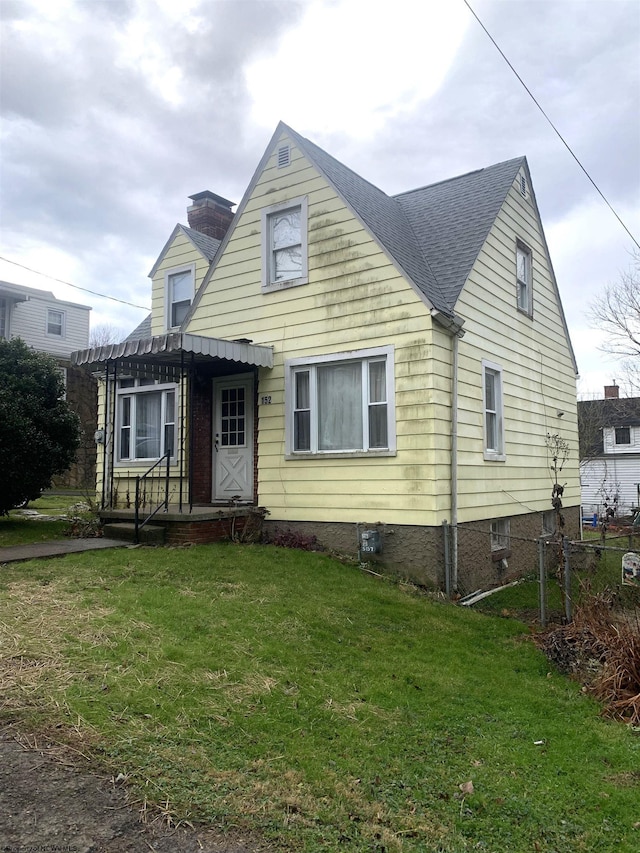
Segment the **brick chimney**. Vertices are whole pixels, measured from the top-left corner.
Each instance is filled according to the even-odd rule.
[[[234,203],[217,195],[210,191],[205,191],[189,196],[193,203],[187,210],[189,227],[199,232],[216,239],[222,240],[226,233],[233,219],[234,215],[231,209]]]
[[[619,387],[615,384],[608,386],[604,386],[604,399],[619,399]]]

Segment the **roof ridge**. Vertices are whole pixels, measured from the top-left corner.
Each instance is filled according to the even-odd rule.
[[[486,171],[518,162],[522,162],[526,159],[524,155],[520,157],[513,158],[473,170],[418,187],[400,192],[390,197],[395,199],[417,192],[432,188],[463,179]]]

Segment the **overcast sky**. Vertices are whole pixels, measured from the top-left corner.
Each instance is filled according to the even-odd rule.
[[[65,286],[0,260],[1,279],[52,291],[57,297],[93,306],[92,325],[109,324],[129,333],[151,305],[148,273],[177,221],[185,223],[188,196],[207,188],[238,203],[280,118],[390,195],[521,155],[527,156],[581,375],[579,392],[588,397],[621,374],[596,348],[601,337],[589,325],[586,310],[605,285],[629,269],[634,243],[536,107],[462,0],[291,0],[0,0],[1,42],[0,256],[88,289],[142,306],[136,308]],[[640,0],[469,0],[472,7],[631,233],[640,242]]]

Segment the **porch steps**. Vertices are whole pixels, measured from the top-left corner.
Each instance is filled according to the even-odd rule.
[[[104,536],[113,539],[131,542],[135,542],[135,524],[131,522],[110,522],[105,524],[103,528]],[[146,525],[139,530],[139,543],[147,545],[160,545],[164,544],[165,538],[165,528],[160,525]]]

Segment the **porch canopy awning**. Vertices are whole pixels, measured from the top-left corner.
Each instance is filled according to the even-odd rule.
[[[272,368],[273,364],[273,347],[254,345],[246,340],[226,340],[176,332],[143,339],[126,341],[78,351],[71,353],[71,364],[85,367],[95,371],[117,363],[120,373],[124,369],[133,372],[143,370],[145,366],[164,369],[175,369],[187,364],[195,366],[224,361],[242,365]]]

